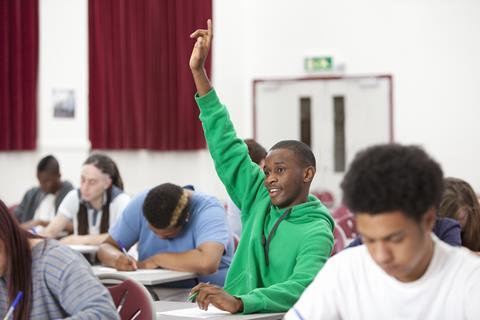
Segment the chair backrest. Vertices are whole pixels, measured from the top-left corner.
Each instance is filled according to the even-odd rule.
[[[345,234],[348,239],[353,239],[357,237],[358,233],[356,227],[356,222],[354,217],[352,216],[345,216],[336,221],[338,224],[343,230]]]
[[[332,250],[331,255],[332,256],[344,249],[346,245],[346,237],[344,232],[340,226],[338,226],[335,222],[335,226],[333,231],[334,239],[334,245]]]
[[[156,309],[152,298],[149,292],[142,284],[127,276],[116,273],[107,273],[98,275],[101,282],[106,282],[111,283],[110,280],[116,280],[120,283],[112,285],[106,285],[111,295],[121,319],[124,320],[134,319],[139,320],[150,320],[156,318]]]
[[[332,217],[337,221],[341,219],[346,216],[352,216],[353,218],[353,215],[348,209],[345,205],[341,205],[341,206],[335,209],[332,214]]]
[[[333,195],[334,194],[329,191],[312,191],[312,194],[316,196],[327,208],[331,208],[334,206],[335,202],[335,200]]]

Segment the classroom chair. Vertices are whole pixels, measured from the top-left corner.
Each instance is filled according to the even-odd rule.
[[[121,319],[124,320],[147,320],[156,319],[156,309],[152,298],[148,290],[140,283],[135,280],[128,277],[128,276],[116,273],[107,273],[98,275],[99,280],[108,288]],[[117,283],[112,285],[112,282]]]
[[[341,227],[335,223],[335,226],[333,231],[334,239],[334,245],[332,250],[331,255],[332,256],[344,249],[346,245],[347,241],[346,235],[345,234]]]

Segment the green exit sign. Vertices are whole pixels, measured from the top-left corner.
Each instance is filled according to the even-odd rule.
[[[304,66],[306,71],[328,71],[333,69],[333,57],[329,56],[321,56],[319,57],[306,57],[304,61]]]

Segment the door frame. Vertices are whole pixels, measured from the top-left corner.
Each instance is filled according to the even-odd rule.
[[[256,102],[257,98],[257,85],[261,83],[270,82],[292,82],[315,81],[349,80],[376,79],[387,79],[388,87],[389,119],[389,139],[390,143],[394,143],[394,119],[393,76],[388,74],[379,74],[377,75],[366,75],[344,76],[319,76],[283,78],[263,78],[253,80],[252,91],[252,103],[253,111],[252,115],[253,125],[253,138],[257,140],[257,115],[256,117],[257,106]]]

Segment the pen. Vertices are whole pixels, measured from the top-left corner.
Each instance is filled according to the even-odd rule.
[[[196,298],[198,295],[199,291],[197,291],[192,294],[188,296],[187,301],[190,302],[194,302]]]
[[[12,315],[15,309],[15,308],[21,299],[23,295],[23,292],[21,291],[17,293],[16,297],[8,310],[8,311],[3,319],[4,320],[5,320],[9,319]]]
[[[128,290],[126,290],[122,296],[120,300],[119,304],[117,308],[117,313],[121,313],[120,312],[122,309],[126,299],[127,293],[128,295]]]
[[[130,320],[134,320],[137,319],[141,312],[141,309],[138,309],[132,316],[130,319]]]
[[[128,256],[128,254],[122,242],[121,241],[117,241],[118,244],[121,250],[124,254]]]

